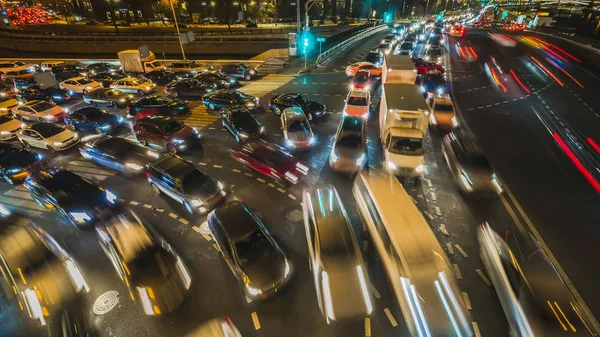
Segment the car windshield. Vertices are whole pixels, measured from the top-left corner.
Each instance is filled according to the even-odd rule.
[[[364,83],[369,81],[368,72],[367,73],[363,72],[359,72],[354,78],[353,82],[356,83]]]
[[[76,81],[78,82],[78,83],[82,85],[88,84],[93,82],[92,80],[86,79],[81,79]]]
[[[439,49],[431,49],[429,50],[428,50],[426,55],[430,56],[431,57],[436,57],[441,55],[441,50]]]
[[[266,251],[271,249],[271,244],[265,236],[260,230],[256,229],[253,233],[249,235],[243,240],[235,242],[235,247],[237,255],[239,262],[243,265],[251,264],[260,258],[264,253]]]
[[[298,95],[292,99],[301,106],[303,106],[307,104],[309,102],[300,95]]]
[[[255,120],[254,116],[252,115],[248,112],[244,110],[233,110],[232,112],[231,110],[232,118],[233,118],[235,122],[242,124],[249,124],[254,122]]]
[[[35,131],[37,131],[42,137],[47,138],[51,137],[55,135],[64,131],[65,129],[57,125],[50,123],[44,123],[41,125],[35,125]]]
[[[436,111],[445,112],[453,112],[454,110],[453,106],[449,104],[437,104],[435,105],[435,109]]]
[[[51,109],[55,106],[53,103],[43,101],[32,105],[30,107],[36,111],[45,111]]]
[[[249,97],[244,94],[240,92],[236,91],[232,93],[231,92],[232,97],[237,101],[242,100]]]
[[[14,120],[7,115],[0,115],[0,124],[3,124],[11,121]]]
[[[352,97],[352,96],[348,99],[347,103],[348,105],[359,106],[366,106],[368,105],[367,98],[365,97]]]
[[[164,126],[164,130],[166,135],[170,135],[175,133],[184,128],[184,126],[182,123],[175,120],[171,120]]]
[[[288,132],[297,132],[308,133],[310,128],[307,121],[303,120],[296,120],[298,121],[293,121],[288,127]]]
[[[389,151],[394,154],[411,155],[423,155],[424,152],[423,149],[422,139],[414,138],[396,137],[392,137],[389,147]]]
[[[412,49],[412,43],[402,43],[401,48],[402,49]]]
[[[461,162],[463,165],[475,168],[485,169],[489,169],[491,166],[489,162],[487,157],[484,154],[480,153],[469,153],[467,152]]]
[[[209,176],[197,169],[193,169],[187,173],[183,179],[182,183],[182,187],[184,191],[188,194],[194,195],[202,193],[202,189],[209,179]]]
[[[52,179],[43,182],[43,186],[48,190],[59,204],[68,209],[72,205],[92,196],[99,192],[99,187],[87,179],[68,171],[61,171],[56,173]]]
[[[360,148],[362,145],[362,140],[360,134],[356,133],[349,133],[351,134],[346,134],[341,137],[341,138],[337,140],[336,145],[336,147],[341,147],[351,149]]]

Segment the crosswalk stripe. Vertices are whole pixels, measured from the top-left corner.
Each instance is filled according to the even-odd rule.
[[[220,119],[220,117],[210,114],[207,109],[203,104],[192,109],[190,116],[183,119],[184,123],[189,126],[201,129],[211,124]]]
[[[241,88],[240,91],[248,95],[254,96],[260,98],[266,94],[275,90],[293,80],[297,75],[270,74],[266,76],[261,79],[251,83]]]
[[[0,196],[0,202],[6,206],[14,208],[25,211],[47,212],[47,210],[39,206],[35,201],[16,197],[4,196]]]
[[[13,189],[12,189],[3,194],[6,196],[9,196],[18,198],[22,199],[33,200],[33,199],[29,193],[24,191],[20,191]]]

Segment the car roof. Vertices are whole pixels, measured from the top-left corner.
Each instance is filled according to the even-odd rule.
[[[363,124],[365,123],[365,120],[361,118],[345,117],[344,117],[341,122],[341,126],[342,130],[349,131],[354,131],[359,133],[362,132],[363,128]]]
[[[87,107],[83,107],[72,112],[80,113],[86,115],[86,114],[98,111],[103,111],[103,110],[96,107],[90,106],[85,106]]]
[[[171,155],[167,155],[150,165],[155,168],[166,172],[174,178],[180,179],[188,173],[194,170],[199,170],[190,162],[185,160],[180,157]]]
[[[165,125],[172,120],[175,120],[171,118],[172,117],[157,115],[151,115],[138,119],[137,123],[138,122],[145,122],[158,126],[163,126]]]
[[[213,213],[227,234],[228,238],[233,242],[237,242],[245,239],[250,234],[254,233],[259,227],[257,219],[252,216],[252,212],[244,202],[237,200],[228,203],[216,209]]]
[[[291,107],[283,110],[283,114],[285,115],[286,119],[291,120],[302,119],[306,119],[306,116],[303,111],[300,107]]]
[[[37,104],[41,102],[46,102],[42,100],[31,100],[33,101],[29,101],[22,105],[24,107],[29,107],[33,105]]]
[[[453,105],[453,104],[452,100],[448,97],[443,97],[436,95],[434,97],[434,101],[436,104],[440,104]]]
[[[86,78],[79,76],[79,77],[75,77],[67,79],[67,80],[71,80],[78,81]]]
[[[362,97],[367,98],[368,95],[368,91],[364,89],[352,89],[349,93],[349,97]]]

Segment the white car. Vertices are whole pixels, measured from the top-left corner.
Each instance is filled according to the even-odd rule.
[[[431,92],[427,92],[426,104],[430,111],[430,125],[440,129],[450,130],[455,128],[458,126],[458,122],[454,106],[452,100],[448,94],[439,94]]]
[[[21,102],[13,98],[6,96],[0,96],[0,112],[5,113],[3,112],[7,112],[16,107],[20,104],[22,104]]]
[[[42,62],[40,67],[42,72],[51,71],[52,69],[52,67],[64,64],[64,62],[62,61],[46,61]]]
[[[67,90],[71,93],[79,93],[86,94],[96,89],[103,87],[102,84],[92,80],[87,79],[83,77],[77,77],[68,79],[58,84],[61,89]]]
[[[63,108],[50,101],[33,100],[35,101],[30,101],[22,105],[16,107],[12,109],[12,113],[16,118],[21,120],[40,121],[47,121],[54,122],[62,119],[65,113]]]
[[[47,122],[40,122],[32,125],[19,131],[17,136],[20,142],[26,147],[36,147],[42,149],[46,149],[52,152],[64,150],[76,145],[80,140],[78,134],[74,132],[56,124]]]
[[[141,81],[135,78],[123,78],[112,83],[110,86],[111,89],[117,89],[123,92],[132,93],[136,93],[140,95],[144,95],[151,92],[155,90],[157,84],[147,81]]]
[[[4,141],[12,139],[17,136],[17,132],[27,125],[17,120],[8,115],[0,115],[0,140]]]
[[[13,61],[11,62],[0,62],[0,74],[4,74],[9,71],[27,70],[27,66],[20,65],[19,63]]]
[[[371,96],[369,91],[364,89],[352,89],[349,93],[346,99],[344,108],[343,112],[344,116],[359,117],[366,119],[369,117],[371,102]]]

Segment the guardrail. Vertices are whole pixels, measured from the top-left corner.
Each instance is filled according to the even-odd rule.
[[[387,25],[380,25],[369,28],[350,38],[345,40],[330,48],[326,51],[320,54],[317,58],[315,64],[318,66],[322,66],[326,64],[330,61],[336,56],[362,39],[378,32],[388,29]]]

